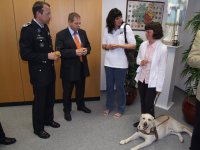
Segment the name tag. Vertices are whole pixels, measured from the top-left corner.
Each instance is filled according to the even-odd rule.
[[[39,40],[44,40],[44,37],[40,36],[37,36],[36,39]]]

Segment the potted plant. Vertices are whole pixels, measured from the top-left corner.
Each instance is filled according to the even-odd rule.
[[[189,53],[192,47],[193,42],[197,32],[200,28],[200,12],[197,12],[197,13],[192,19],[187,22],[185,29],[189,29],[188,28],[192,29],[194,36],[192,41],[189,47],[183,54],[182,62],[185,63],[184,69],[182,71],[181,76],[183,77],[187,77],[187,79],[185,83],[186,88],[185,93],[186,91],[186,96],[183,102],[182,107],[183,114],[185,118],[186,122],[187,122],[190,124],[194,125],[194,123],[196,111],[195,103],[196,99],[195,95],[198,83],[200,79],[200,69],[190,67],[186,62]]]
[[[135,35],[136,43],[136,47],[134,51],[135,52],[134,54],[134,58],[133,60],[129,62],[129,65],[128,70],[126,76],[125,83],[124,87],[125,85],[126,95],[126,104],[128,105],[132,104],[137,95],[136,88],[136,82],[135,80],[136,72],[138,65],[136,63],[136,59],[138,52],[140,46],[143,41],[140,37],[139,35]]]

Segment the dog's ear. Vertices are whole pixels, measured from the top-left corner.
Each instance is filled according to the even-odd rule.
[[[155,118],[152,116],[153,117],[152,120],[153,127],[157,126],[156,125],[155,122]]]
[[[142,119],[142,117],[143,119],[145,114],[141,114],[140,119],[141,121]]]
[[[154,119],[154,118],[151,114],[147,113],[149,117],[150,118]]]
[[[145,116],[143,115],[145,114],[141,114],[141,117]]]

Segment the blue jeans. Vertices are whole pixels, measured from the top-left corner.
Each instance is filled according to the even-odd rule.
[[[127,71],[127,69],[121,68],[113,68],[105,66],[106,78],[106,87],[107,95],[106,108],[112,111],[114,107],[114,101],[115,97],[114,90],[114,86],[116,83],[116,88],[118,103],[117,111],[122,114],[123,114],[125,110],[126,98],[125,90],[124,85],[126,75]]]

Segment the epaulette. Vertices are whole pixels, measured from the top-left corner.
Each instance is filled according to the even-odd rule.
[[[25,24],[21,27],[26,27],[30,25],[32,23],[30,22],[29,22]]]

